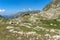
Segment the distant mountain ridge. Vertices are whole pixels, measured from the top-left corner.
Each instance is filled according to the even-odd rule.
[[[4,16],[0,15],[0,18],[6,18]]]
[[[33,13],[34,14],[35,13],[39,13],[41,11],[39,10],[34,10],[30,11],[26,11],[22,12],[24,11],[16,13],[12,15],[0,15],[0,17],[5,18],[16,18],[21,16],[26,15]]]
[[[0,21],[0,40],[60,40],[60,0],[52,0],[52,2],[47,5],[44,9],[40,11],[41,10],[35,11],[31,11],[23,12],[19,12],[16,14],[11,16],[14,18],[9,19],[5,19],[1,18]]]
[[[31,11],[19,12],[13,15],[12,14],[12,18],[15,18],[26,15],[38,13],[41,11],[39,10],[33,10]]]

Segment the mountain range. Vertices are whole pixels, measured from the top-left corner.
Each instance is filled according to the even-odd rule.
[[[45,6],[47,7],[43,8],[43,10],[37,10],[22,12],[18,12],[17,14],[10,16],[13,18],[3,18],[1,15],[0,22],[0,40],[60,40],[60,0],[52,0],[52,2]]]

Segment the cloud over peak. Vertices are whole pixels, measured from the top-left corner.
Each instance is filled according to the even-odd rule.
[[[5,9],[0,9],[0,13],[1,13],[5,12]]]

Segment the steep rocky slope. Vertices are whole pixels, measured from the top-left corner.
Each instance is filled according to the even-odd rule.
[[[21,15],[23,16],[18,16],[16,19],[15,17],[11,19],[8,19],[6,22],[4,21],[0,22],[0,40],[60,40],[60,0],[51,0],[53,1],[42,10],[43,11],[37,12],[37,13],[32,11],[32,14],[31,12],[27,12],[30,14],[26,14],[28,13]],[[1,22],[5,22],[3,23]]]
[[[55,9],[59,7],[60,7],[60,0],[52,0],[52,2],[47,5],[46,6],[43,10],[47,10],[52,8]]]

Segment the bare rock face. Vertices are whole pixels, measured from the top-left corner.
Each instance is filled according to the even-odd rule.
[[[60,7],[60,0],[52,0],[52,2],[47,5],[43,10],[47,10],[51,8],[55,8],[53,9]]]
[[[0,40],[60,40],[60,0],[52,0],[52,2],[48,4],[42,11],[39,12],[39,11],[37,12],[32,11],[32,12],[24,12],[24,13],[29,13],[29,14],[25,14],[16,18],[16,17],[8,20],[6,19],[6,20],[2,18],[2,19],[0,18]],[[59,18],[58,17],[59,17]],[[3,20],[3,21],[2,21]]]
[[[53,8],[57,8],[60,7],[60,0],[53,0],[52,5]]]
[[[58,17],[60,14],[60,0],[52,0],[52,2],[47,5],[43,10],[41,13],[41,15],[42,15],[48,19],[54,19],[58,18]],[[43,14],[43,12],[44,12],[44,13]]]

